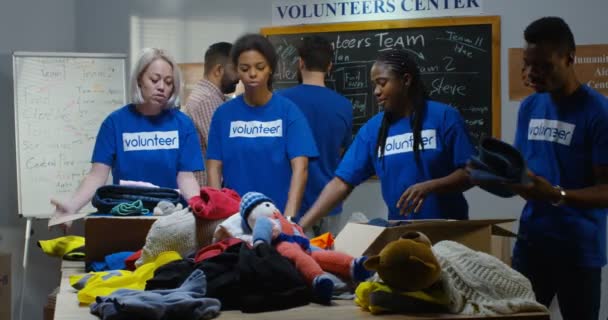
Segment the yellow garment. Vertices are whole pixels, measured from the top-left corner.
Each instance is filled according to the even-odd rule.
[[[447,307],[449,302],[447,295],[445,293],[440,287],[434,286],[428,289],[410,292],[398,291],[391,288],[384,283],[378,282],[365,281],[359,284],[355,291],[355,303],[364,310],[376,314],[391,312],[395,312],[388,306],[373,305],[370,298],[372,293],[381,291],[386,293],[399,295],[403,297],[404,302],[406,298],[410,301],[414,300]]]
[[[314,238],[310,239],[310,244],[320,248],[323,249],[333,249],[334,239],[331,233],[329,232],[328,232]]]
[[[152,278],[156,269],[170,262],[182,259],[180,255],[174,251],[168,251],[160,254],[152,261],[141,266],[132,272],[121,270],[117,275],[115,271],[103,272],[92,272],[88,274],[70,276],[70,285],[77,289],[82,288],[77,295],[78,299],[81,304],[87,305],[95,301],[96,296],[107,296],[119,289],[145,290],[146,281]],[[85,282],[82,289],[83,282]]]
[[[38,245],[47,255],[54,256],[62,258],[74,250],[83,247],[85,244],[85,238],[81,236],[66,236],[48,240],[42,240],[38,241]]]

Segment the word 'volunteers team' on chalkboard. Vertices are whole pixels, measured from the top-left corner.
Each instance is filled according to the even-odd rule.
[[[483,137],[500,135],[500,82],[499,17],[495,16],[448,18],[329,24],[263,28],[260,32],[267,36],[273,44],[279,56],[279,62],[274,74],[274,88],[279,89],[297,85],[297,45],[301,38],[307,35],[320,35],[329,40],[334,46],[333,68],[326,80],[328,86],[345,96],[352,102],[354,120],[353,135],[369,119],[380,111],[375,99],[369,72],[379,52],[395,48],[404,49],[412,54],[420,69],[422,79],[432,100],[441,101],[458,109],[465,120],[472,138],[476,141]]]

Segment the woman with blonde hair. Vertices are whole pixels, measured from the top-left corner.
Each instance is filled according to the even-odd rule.
[[[174,60],[162,49],[144,49],[135,66],[130,79],[131,103],[113,112],[103,121],[98,134],[93,152],[91,168],[72,197],[66,201],[51,199],[51,203],[56,206],[56,214],[75,214],[91,200],[97,189],[105,184],[111,171],[114,185],[121,180],[145,181],[164,188],[179,188],[184,198],[188,199],[199,193],[199,186],[194,176],[193,171],[204,170],[203,161],[195,128],[190,118],[174,107],[181,88],[181,73]]]

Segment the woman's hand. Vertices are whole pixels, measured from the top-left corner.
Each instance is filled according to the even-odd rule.
[[[53,215],[55,217],[69,215],[73,215],[77,213],[77,209],[70,203],[65,201],[61,201],[56,199],[52,199],[50,200],[51,204],[55,206],[55,211]],[[60,228],[65,232],[71,227],[72,223],[72,221],[68,221],[60,225]]]
[[[412,185],[407,189],[402,195],[397,203],[396,207],[400,209],[400,214],[407,216],[410,212],[417,213],[421,208],[428,193],[433,192],[435,185],[433,180],[431,180]]]

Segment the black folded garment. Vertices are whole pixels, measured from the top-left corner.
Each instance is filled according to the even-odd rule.
[[[101,213],[110,213],[113,207],[122,203],[130,203],[137,200],[141,200],[144,207],[152,212],[156,206],[160,201],[168,201],[176,205],[183,201],[183,200],[179,192],[173,189],[167,188],[142,187],[113,185],[107,185],[98,188],[92,200],[92,205]]]
[[[511,197],[515,195],[505,184],[526,184],[531,182],[527,174],[528,169],[521,153],[511,145],[500,140],[492,138],[484,138],[480,144],[477,156],[472,156],[469,161],[469,172],[472,180],[480,182],[480,187],[485,190],[501,197]]]
[[[299,272],[291,262],[279,254],[277,250],[264,242],[251,249],[247,244],[241,242],[227,248],[224,252],[218,255],[204,260],[194,266],[198,269],[203,270],[207,278],[207,297],[215,298],[221,301],[223,310],[240,310],[245,313],[255,313],[289,309],[308,304],[312,298],[312,293]]]

